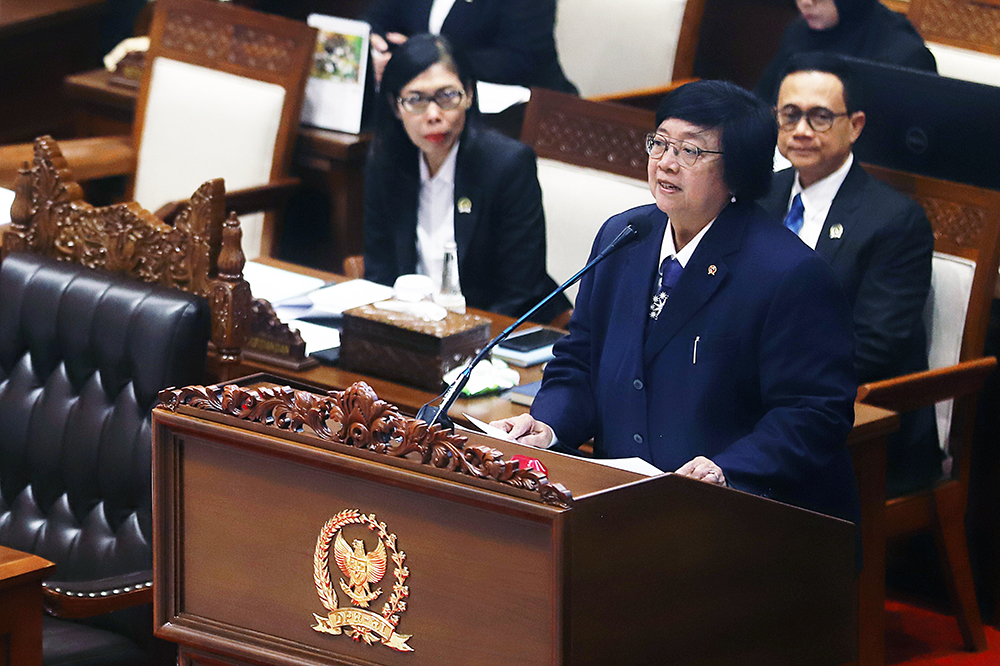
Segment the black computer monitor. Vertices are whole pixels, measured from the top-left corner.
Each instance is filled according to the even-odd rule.
[[[847,57],[860,85],[861,109],[866,112],[867,123],[854,148],[855,155],[861,161],[900,170],[992,189],[1000,190],[1000,88],[941,76],[926,72]]]

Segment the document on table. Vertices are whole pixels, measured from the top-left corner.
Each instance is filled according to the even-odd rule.
[[[321,279],[251,261],[247,261],[243,270],[244,279],[249,283],[254,297],[269,301],[272,305],[282,300],[302,295],[323,286],[325,282]]]
[[[389,299],[393,294],[393,288],[361,279],[356,279],[328,285],[301,295],[274,303],[276,314],[283,320],[309,318],[333,318],[341,316],[344,311],[356,307]]]
[[[629,457],[627,458],[604,459],[596,458],[586,458],[588,461],[614,468],[641,474],[645,476],[656,476],[666,473],[639,457]],[[463,412],[465,417],[485,434],[498,439],[515,442],[507,432],[492,426]]]

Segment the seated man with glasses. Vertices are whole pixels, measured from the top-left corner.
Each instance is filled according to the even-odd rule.
[[[832,54],[808,53],[791,58],[781,83],[775,112],[779,128],[778,151],[794,165],[776,175],[769,196],[759,202],[827,260],[838,277],[852,308],[855,333],[855,363],[860,384],[927,369],[927,339],[922,315],[929,292],[934,236],[925,212],[917,203],[867,174],[853,157],[852,147],[865,126],[865,113],[856,107],[857,96],[847,62]],[[891,497],[925,485],[941,475],[941,455],[932,408],[905,416],[899,432],[890,439],[888,453],[888,491]]]
[[[441,35],[416,35],[396,48],[383,76],[376,114],[376,131],[366,168],[365,217],[365,278],[391,286],[399,275],[417,273],[429,276],[436,285],[441,284],[446,246],[457,245],[458,278],[468,306],[518,317],[540,301],[557,285],[546,272],[546,230],[535,154],[530,147],[480,125],[474,82],[464,58]],[[568,300],[560,295],[535,314],[535,320],[545,324],[570,307]]]

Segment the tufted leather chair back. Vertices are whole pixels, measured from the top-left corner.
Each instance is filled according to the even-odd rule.
[[[0,264],[0,543],[50,559],[58,565],[53,579],[64,581],[95,579],[151,568],[151,441],[150,412],[160,389],[202,382],[209,329],[208,306],[204,299],[82,267],[27,254],[11,254]]]

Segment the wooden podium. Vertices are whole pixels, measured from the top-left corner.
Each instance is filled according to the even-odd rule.
[[[155,622],[157,636],[181,644],[181,665],[290,664],[504,664],[844,664],[856,654],[854,527],[848,523],[751,495],[668,474],[649,478],[580,458],[532,449],[471,433],[445,434],[400,414],[363,384],[327,393],[258,374],[230,385],[164,391],[153,415]],[[548,475],[511,461],[513,454],[540,459]]]

